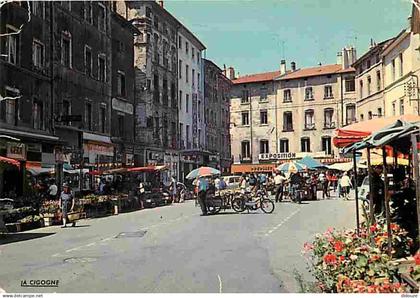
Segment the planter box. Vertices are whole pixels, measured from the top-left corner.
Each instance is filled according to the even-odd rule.
[[[21,231],[21,224],[19,223],[10,223],[6,224],[7,231],[10,233],[22,232]]]
[[[44,224],[44,226],[52,226],[53,224],[54,217],[45,217],[43,218]]]

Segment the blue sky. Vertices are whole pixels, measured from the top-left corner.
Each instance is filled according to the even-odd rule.
[[[207,46],[207,58],[211,59],[221,67],[225,64],[233,67],[243,75],[249,73],[254,73],[277,70],[284,55],[289,68],[291,61],[295,61],[298,67],[314,66],[320,63],[325,64],[336,63],[336,52],[347,45],[355,45],[359,57],[367,50],[371,38],[378,42],[396,35],[407,25],[407,18],[411,12],[410,0],[256,0],[252,1],[240,0],[165,0],[165,8],[175,16],[196,35]]]

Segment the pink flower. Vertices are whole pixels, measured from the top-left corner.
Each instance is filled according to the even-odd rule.
[[[309,251],[313,250],[314,246],[313,244],[306,242],[304,244],[304,250],[305,252],[309,252]]]
[[[357,260],[358,257],[357,256],[352,254],[351,256],[350,254],[350,259],[353,261]]]

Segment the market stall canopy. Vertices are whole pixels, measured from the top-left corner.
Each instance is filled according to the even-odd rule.
[[[164,165],[158,165],[156,166],[152,166],[140,167],[130,168],[126,170],[129,172],[150,172],[166,170],[168,168]]]
[[[305,165],[308,169],[315,169],[325,167],[325,165],[320,162],[312,157],[310,156],[305,156],[305,157],[298,161],[298,163]]]
[[[86,174],[94,176],[98,176],[103,174],[103,171],[95,170],[91,170],[93,171],[90,171]]]
[[[379,165],[383,165],[383,159],[382,157],[378,157],[376,158],[372,158],[371,161],[371,165],[374,166]],[[397,165],[399,165],[408,166],[409,162],[409,160],[405,158],[397,158]],[[394,157],[390,156],[387,156],[386,159],[386,163],[389,165],[393,165],[394,161]],[[367,160],[363,159],[364,160],[361,160],[359,165],[367,167]]]
[[[420,116],[407,114],[409,115],[405,115],[383,118],[377,118],[373,119],[352,124],[336,130],[336,135],[333,139],[333,142],[336,147],[341,148],[347,147],[360,141],[368,137],[373,133],[380,130],[385,128],[399,120],[404,122],[413,123],[420,122]]]
[[[44,174],[51,175],[55,173],[55,172],[54,168],[50,168],[32,167],[26,167],[27,170],[31,175],[36,176]]]
[[[332,170],[344,171],[348,171],[353,169],[353,162],[348,162],[344,163],[336,163],[329,166],[327,167]],[[356,165],[358,166],[356,167],[361,168],[367,168],[367,166],[361,163],[360,163]]]
[[[282,172],[286,172],[293,173],[300,172],[308,168],[307,167],[307,166],[298,162],[287,162],[280,165],[275,169]]]
[[[103,174],[107,175],[110,174],[115,174],[124,173],[128,171],[130,169],[124,168],[115,168],[117,169],[112,169],[104,171]]]
[[[6,163],[17,167],[20,168],[20,164],[19,161],[18,161],[14,159],[8,158],[1,156],[0,157],[0,162],[2,163]]]
[[[209,167],[201,167],[196,169],[195,169],[189,173],[186,177],[186,179],[194,179],[198,177],[220,175],[220,171],[216,169]]]
[[[419,131],[420,124],[412,123],[401,120],[397,120],[397,121],[375,132],[369,137],[362,141],[353,144],[344,149],[344,153],[348,153],[355,150],[361,150],[367,148],[381,147],[386,145],[390,145],[403,152],[404,148],[410,148],[410,141],[408,137],[413,133]]]

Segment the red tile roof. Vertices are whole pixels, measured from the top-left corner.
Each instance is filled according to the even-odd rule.
[[[342,69],[342,66],[338,64],[334,64],[330,65],[325,65],[316,67],[306,68],[300,69],[290,73],[278,79],[283,80],[298,79],[300,78],[316,76],[333,74],[344,73],[355,71],[354,68],[352,68]]]
[[[232,80],[233,84],[237,84],[252,83],[270,81],[274,80],[276,77],[280,76],[280,71],[275,71],[273,72],[268,72],[255,74],[247,75]]]

